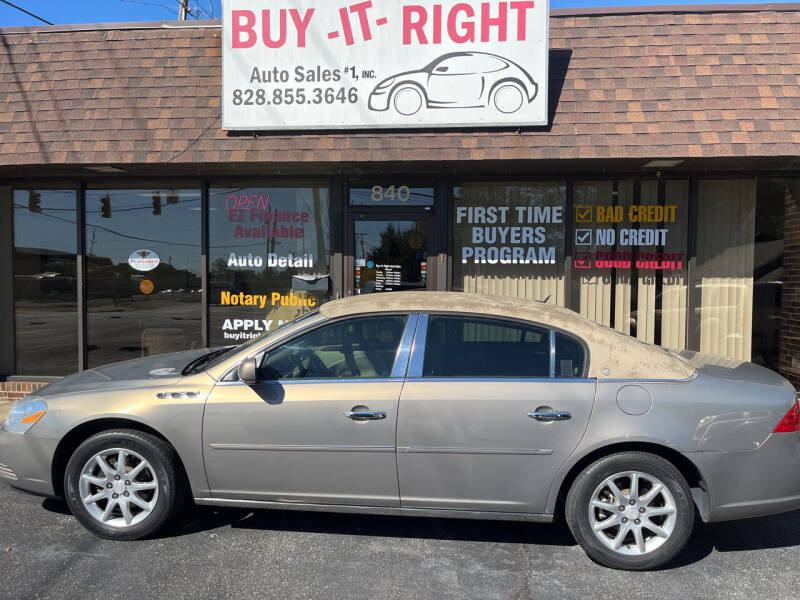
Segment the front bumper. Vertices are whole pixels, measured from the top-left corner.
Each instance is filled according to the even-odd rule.
[[[376,89],[370,94],[368,102],[369,109],[374,111],[381,112],[389,110],[390,87],[382,89]]]
[[[709,510],[709,522],[758,517],[800,509],[800,433],[773,433],[757,450],[745,451],[696,452],[685,454],[700,470],[708,488]]]
[[[52,462],[58,442],[55,438],[40,437],[31,434],[36,429],[36,425],[32,430],[25,434],[13,434],[0,430],[0,480],[8,483],[14,487],[37,494],[49,496],[54,495],[51,471]]]

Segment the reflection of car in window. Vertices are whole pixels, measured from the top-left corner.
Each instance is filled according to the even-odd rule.
[[[537,97],[538,86],[529,73],[511,60],[492,54],[476,52],[458,52],[441,56],[420,70],[404,72],[385,79],[374,89],[369,98],[369,109],[376,111],[386,111],[392,109],[405,116],[416,114],[423,108],[466,108],[489,107],[506,114],[514,114]]]

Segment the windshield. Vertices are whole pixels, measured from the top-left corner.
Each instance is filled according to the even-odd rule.
[[[245,351],[251,347],[259,343],[265,338],[274,334],[286,328],[291,325],[295,325],[305,320],[317,315],[319,310],[307,313],[296,319],[283,323],[277,328],[254,338],[237,347],[235,346],[228,348],[228,350]],[[202,370],[208,370],[218,365],[228,358],[228,352],[222,354],[211,356],[209,362],[202,364]]]

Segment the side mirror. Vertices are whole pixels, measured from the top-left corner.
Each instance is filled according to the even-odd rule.
[[[241,362],[238,368],[238,372],[239,380],[248,384],[256,384],[259,380],[258,368],[256,358],[247,358]]]
[[[435,67],[435,72],[438,73],[444,73],[448,72],[449,68],[450,67],[445,66],[441,66],[436,68]]]

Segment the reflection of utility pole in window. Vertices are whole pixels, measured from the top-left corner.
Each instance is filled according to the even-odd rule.
[[[318,187],[313,187],[312,192],[314,212],[315,227],[316,231],[317,253],[316,260],[318,264],[322,263],[325,257],[324,229],[322,221],[323,217],[322,213],[320,191]]]
[[[89,251],[89,255],[93,255],[93,248],[95,243],[96,237],[96,228],[92,228],[92,236]]]

